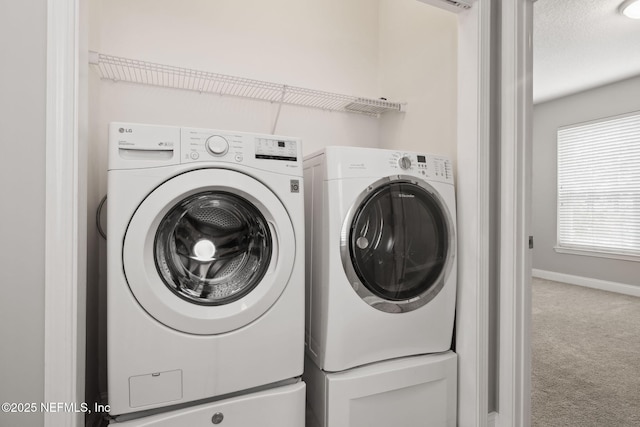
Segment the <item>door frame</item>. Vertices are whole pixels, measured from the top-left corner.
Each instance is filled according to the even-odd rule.
[[[531,53],[532,0],[511,0],[502,2],[502,20],[492,23],[491,0],[477,0],[471,9],[459,13],[458,83],[458,241],[475,242],[471,245],[459,245],[459,282],[456,343],[459,356],[458,408],[459,426],[486,426],[488,422],[488,379],[489,217],[489,134],[491,87],[490,51],[499,48],[501,55],[501,199],[499,398],[499,412],[490,418],[500,426],[530,425],[530,357],[529,353],[530,301],[529,287],[530,255],[527,249],[530,163],[527,148],[530,143],[531,111]],[[87,93],[86,0],[48,0],[46,142],[45,345],[44,363],[45,371],[44,402],[84,402],[84,381],[87,211],[86,206],[86,167]],[[84,426],[84,414],[68,413],[44,413],[44,426]],[[501,46],[491,46],[491,30],[501,30]]]
[[[86,296],[86,243],[87,239],[86,192],[86,141],[82,140],[86,125],[82,118],[86,116],[86,104],[79,94],[87,94],[81,87],[81,74],[86,67],[81,59],[80,4],[82,0],[47,0],[46,136],[45,249],[44,383],[43,402],[60,402],[79,405],[85,401],[85,365],[86,329],[85,324]],[[84,426],[84,413],[72,411],[43,413],[45,427],[68,427]]]
[[[458,209],[459,241],[468,243],[459,245],[459,263],[456,350],[459,356],[458,387],[458,426],[530,426],[530,395],[531,253],[527,246],[530,229],[532,84],[532,52],[533,0],[517,0],[499,1],[492,12],[492,0],[477,0],[472,8],[459,14],[458,53]],[[497,412],[488,413],[488,392],[489,334],[497,331],[489,331],[489,262],[499,261],[498,285],[499,303],[497,389]],[[498,254],[490,254],[489,237],[489,216],[499,214],[490,207],[490,168],[496,160],[490,158],[490,127],[492,102],[499,102],[499,136],[500,154],[499,165],[500,237]],[[492,69],[491,58],[494,49],[499,54],[498,69]],[[499,72],[498,84],[492,87],[492,76]],[[492,44],[492,31],[498,32]]]
[[[485,427],[488,421],[489,313],[489,262],[490,168],[491,76],[491,0],[479,0],[469,9],[458,13],[458,71],[457,166],[458,282],[456,317],[456,352],[458,356],[458,425],[462,427]]]
[[[502,2],[501,25],[501,106],[500,149],[501,153],[500,174],[500,216],[499,317],[499,388],[497,426],[529,426],[531,422],[531,359],[530,343],[531,319],[531,286],[532,256],[528,241],[531,230],[531,184],[533,104],[532,100],[533,42],[533,3],[537,0],[512,0]]]

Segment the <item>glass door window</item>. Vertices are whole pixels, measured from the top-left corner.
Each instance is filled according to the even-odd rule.
[[[429,191],[428,184],[421,185],[408,181],[392,181],[382,185],[371,188],[353,215],[348,233],[348,247],[349,261],[357,278],[355,289],[365,300],[370,296],[389,302],[404,302],[407,306],[395,304],[380,304],[376,307],[384,311],[409,311],[425,304],[436,295],[443,286],[453,247],[453,231],[448,211],[434,190]],[[419,303],[410,304],[415,298],[422,299]]]
[[[222,305],[238,300],[251,291],[262,279],[269,265],[272,252],[272,242],[268,224],[263,216],[255,206],[240,196],[223,191],[211,191],[192,195],[172,208],[161,221],[155,238],[154,255],[157,269],[166,286],[179,297],[196,304],[205,305]]]

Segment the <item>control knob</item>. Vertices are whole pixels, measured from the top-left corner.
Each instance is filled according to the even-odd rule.
[[[227,141],[224,137],[218,135],[214,135],[209,137],[206,141],[205,146],[210,153],[215,156],[221,156],[227,153],[228,149],[229,149],[229,145]]]
[[[410,168],[412,164],[411,159],[405,155],[398,160],[398,164],[401,169],[406,170]]]

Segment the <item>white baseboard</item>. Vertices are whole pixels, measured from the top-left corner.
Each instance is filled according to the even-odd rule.
[[[622,294],[640,297],[640,286],[637,286],[621,283],[602,280],[560,273],[537,269],[532,269],[532,275],[539,278],[592,288]]]
[[[496,427],[497,425],[497,414],[496,412],[492,412],[488,414],[488,418],[487,427]]]

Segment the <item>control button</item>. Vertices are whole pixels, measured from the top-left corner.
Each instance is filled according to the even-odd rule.
[[[229,149],[229,145],[227,141],[224,137],[217,135],[213,135],[207,139],[205,144],[206,148],[212,155],[217,156],[221,156],[227,153],[228,149]]]
[[[411,161],[409,157],[405,156],[403,157],[401,157],[398,161],[398,163],[401,169],[406,170],[410,168],[411,166]]]
[[[199,157],[199,153],[197,152],[191,152],[190,157],[193,160],[197,160]]]
[[[242,162],[243,160],[243,156],[239,154],[236,154],[235,159],[238,162]]]

